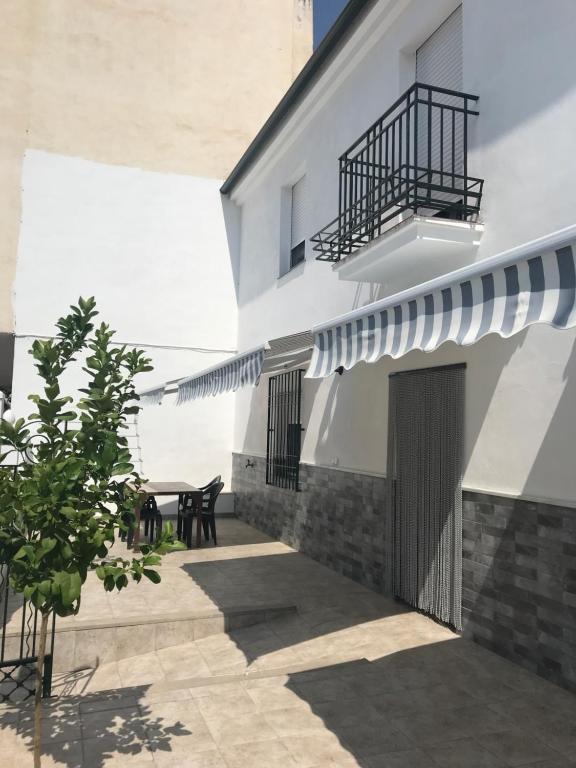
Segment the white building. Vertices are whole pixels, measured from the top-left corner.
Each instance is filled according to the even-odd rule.
[[[576,433],[574,242],[576,238],[573,143],[576,114],[573,44],[576,10],[573,0],[556,0],[553,13],[538,0],[463,0],[352,0],[226,181],[221,192],[240,212],[238,350],[252,353],[185,386],[192,398],[239,387],[236,397],[233,482],[237,514],[353,578],[395,595],[462,629],[466,635],[552,679],[576,688],[576,481],[573,438]],[[302,371],[277,379],[279,371]]]
[[[21,338],[48,332],[34,326],[38,311],[22,297],[35,295],[45,319],[60,312],[60,285],[102,294],[101,309],[125,340],[160,346],[155,377],[142,386],[165,382],[147,399],[164,401],[143,411],[139,428],[148,438],[142,453],[145,474],[163,479],[204,480],[218,472],[230,476],[237,514],[348,576],[435,615],[483,644],[576,690],[576,475],[574,471],[575,400],[576,236],[573,145],[576,110],[573,42],[576,14],[574,0],[555,0],[553,10],[538,0],[352,0],[225,181],[218,198],[214,177],[148,176],[146,171],[90,165],[91,161],[29,152],[24,167],[23,221],[16,278],[16,337],[14,392],[27,394],[30,375]],[[72,245],[83,243],[85,264],[74,263]],[[137,263],[139,290],[127,290]],[[63,258],[56,291],[52,266]],[[170,347],[195,346],[177,354]],[[138,205],[129,203],[137,186]]]
[[[159,4],[127,3],[122,0],[47,0],[41,3],[22,3],[5,10],[11,21],[0,33],[0,100],[7,105],[0,173],[5,194],[0,213],[4,234],[0,248],[0,390],[11,392],[13,414],[26,417],[32,409],[27,398],[39,385],[28,350],[35,338],[53,336],[56,322],[80,296],[95,296],[101,319],[117,331],[117,341],[143,348],[156,369],[143,378],[142,385],[185,375],[219,362],[237,350],[237,260],[229,245],[235,215],[225,221],[219,190],[223,179],[309,56],[312,48],[311,0],[248,4],[240,0],[226,0],[226,14],[220,4],[166,1]],[[233,395],[216,402],[198,404],[183,410],[146,411],[131,430],[130,442],[138,469],[145,477],[205,483],[217,465],[229,491],[233,434]],[[83,382],[80,370],[67,382],[72,392]]]

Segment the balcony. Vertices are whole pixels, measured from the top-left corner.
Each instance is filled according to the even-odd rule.
[[[379,263],[375,247],[403,227],[412,228],[413,234],[405,233],[400,240],[409,244],[409,253],[417,253],[413,243],[426,242],[413,224],[435,219],[428,228],[457,260],[460,251],[468,253],[477,245],[481,229],[475,222],[480,209],[483,180],[468,175],[468,148],[469,120],[479,114],[474,108],[479,97],[416,83],[340,157],[339,192],[339,215],[311,238],[318,260],[333,262],[348,261],[354,253],[362,277],[356,277],[353,266],[342,272],[343,279],[379,279],[387,271],[385,262]],[[362,264],[361,249],[370,244],[370,263],[376,266],[376,272]],[[393,249],[388,246],[382,250],[389,254]],[[470,236],[464,232],[470,226]]]

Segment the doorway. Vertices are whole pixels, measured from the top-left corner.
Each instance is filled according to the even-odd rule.
[[[390,380],[387,477],[389,498],[389,582],[394,595],[409,604],[461,630],[462,572],[462,468],[464,409],[465,364],[391,374]]]

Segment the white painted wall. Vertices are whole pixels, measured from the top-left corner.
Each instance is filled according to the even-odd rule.
[[[507,340],[491,335],[472,347],[461,347],[449,342],[433,353],[413,352],[398,360],[383,358],[375,364],[362,363],[340,376],[334,375],[322,380],[304,380],[302,408],[303,439],[302,462],[380,475],[386,474],[388,410],[388,377],[391,372],[466,362],[464,486],[472,489],[576,503],[576,474],[574,470],[574,437],[576,430],[576,331],[559,332],[546,326],[538,326]],[[264,382],[257,390],[246,390],[238,395],[235,450],[266,456],[267,389]]]
[[[329,265],[315,261],[308,242],[307,262],[278,280],[280,195],[282,188],[298,168],[306,171],[310,204],[307,225],[309,237],[337,215],[338,157],[397,97],[412,81],[413,52],[458,4],[447,0],[381,0],[233,196],[242,210],[239,345],[248,346],[274,336],[297,332],[386,295],[381,285],[340,282]],[[466,485],[480,489],[576,502],[576,485],[571,460],[576,419],[571,381],[576,375],[574,333],[535,328],[507,342],[491,337],[468,350],[449,345],[431,355],[415,352],[395,363],[385,360],[373,366],[361,365],[340,379],[306,383],[303,460],[330,465],[335,457],[341,466],[373,472],[385,472],[386,447],[387,372],[457,361],[468,361],[467,390]],[[553,14],[545,11],[540,0],[464,1],[464,90],[479,95],[480,116],[473,123],[469,172],[486,180],[482,211],[485,232],[477,256],[478,260],[575,223],[573,132],[576,121],[576,82],[572,75],[576,61],[572,38],[576,23],[576,4],[571,0],[556,0]],[[266,398],[263,386],[257,394],[247,392],[237,395],[235,449],[264,452],[265,411],[259,399]]]
[[[16,345],[12,401],[17,415],[29,413],[28,395],[38,384],[28,351],[34,337],[54,334],[54,323],[80,295],[95,295],[102,318],[117,330],[117,340],[142,346],[154,362],[155,372],[141,376],[141,387],[194,373],[223,360],[236,349],[237,317],[234,271],[229,252],[218,180],[142,171],[138,169],[108,165],[31,150],[25,157],[23,180],[23,212],[15,288]],[[178,479],[202,484],[219,472],[229,484],[233,415],[233,396],[177,407],[172,403],[145,409],[139,420],[139,443],[144,474],[151,479]],[[80,374],[68,380],[70,391],[79,385]]]

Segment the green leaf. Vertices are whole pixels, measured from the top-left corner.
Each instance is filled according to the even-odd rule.
[[[113,344],[114,331],[104,323],[95,327],[96,305],[94,298],[81,297],[56,324],[58,334],[51,339],[34,341],[30,350],[41,384],[40,393],[29,395],[36,411],[27,421],[20,419],[13,425],[0,422],[0,442],[12,450],[26,450],[29,461],[22,464],[16,477],[0,468],[0,558],[11,563],[10,584],[43,611],[65,616],[78,612],[84,583],[90,569],[95,571],[105,590],[124,589],[131,578],[137,583],[145,576],[155,584],[161,579],[154,567],[160,565],[160,553],[171,549],[170,536],[163,535],[153,548],[143,548],[143,558],[132,562],[109,555],[119,530],[127,530],[133,516],[134,493],[129,492],[121,476],[130,475],[137,487],[142,482],[131,461],[126,435],[129,417],[139,411],[133,380],[135,375],[150,368],[150,361],[142,351]],[[61,395],[73,364],[84,379],[77,397]]]
[[[41,542],[41,547],[44,554],[49,553],[58,544],[57,539],[53,538],[44,538]]]
[[[143,569],[143,574],[151,581],[156,584],[160,583],[161,579],[160,574],[156,571],[149,569]]]
[[[73,421],[77,419],[77,415],[76,413],[72,411],[61,413],[58,418],[60,422],[69,422]]]
[[[133,464],[126,462],[122,462],[124,463],[119,463],[114,466],[111,473],[112,476],[125,475],[129,474],[133,472],[134,468]]]
[[[149,566],[160,565],[162,558],[158,555],[154,554],[150,554],[143,558],[143,563],[145,566]]]
[[[127,574],[122,574],[116,578],[116,586],[118,590],[122,589],[128,585],[128,579],[126,575]]]

